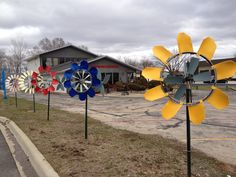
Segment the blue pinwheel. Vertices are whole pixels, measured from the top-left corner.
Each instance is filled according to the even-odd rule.
[[[64,83],[64,87],[68,89],[68,94],[72,97],[79,95],[79,99],[83,101],[84,100],[86,100],[88,94],[90,97],[94,97],[95,95],[94,87],[99,87],[100,85],[100,81],[97,77],[98,72],[96,68],[94,67],[92,67],[89,69],[87,61],[84,60],[80,62],[80,65],[76,64],[78,63],[73,63],[71,66],[70,70],[67,70],[64,74],[64,76],[66,80]]]
[[[71,97],[78,95],[80,100],[83,101],[85,100],[85,139],[87,139],[88,135],[87,131],[88,127],[88,115],[87,117],[88,109],[88,102],[87,95],[91,96],[89,97],[93,97],[95,96],[95,92],[94,90],[95,88],[100,86],[101,82],[97,77],[98,73],[98,71],[94,66],[89,69],[87,61],[83,60],[84,61],[81,61],[79,65],[77,63],[73,63],[71,66],[70,70],[67,70],[64,74],[64,76],[66,80],[64,83],[64,87],[68,89],[68,92]]]

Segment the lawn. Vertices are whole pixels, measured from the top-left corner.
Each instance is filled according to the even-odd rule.
[[[4,116],[9,118],[16,122],[19,127],[25,132],[59,174],[62,177],[114,177],[129,176],[134,177],[138,176],[157,177],[181,177],[186,176],[186,159],[185,144],[172,140],[163,138],[158,135],[144,135],[123,130],[119,130],[104,124],[89,117],[89,135],[88,140],[84,140],[84,123],[82,114],[77,114],[55,109],[51,109],[50,120],[47,122],[47,109],[46,105],[36,104],[36,113],[32,113],[32,102],[22,99],[18,99],[18,108],[15,107],[14,98],[10,98],[6,101],[0,100],[0,116]],[[231,165],[222,163],[213,158],[209,157],[205,154],[194,149],[193,152],[193,159],[192,168],[194,177],[226,177],[227,175],[236,176],[236,167]]]

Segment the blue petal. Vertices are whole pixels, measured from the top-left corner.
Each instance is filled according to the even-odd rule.
[[[93,67],[90,67],[92,68],[88,71],[90,72],[92,76],[97,76],[98,72],[97,68]]]
[[[83,101],[87,98],[87,94],[85,93],[79,93],[79,98],[82,102]]]
[[[77,93],[72,87],[69,92],[69,94],[71,97],[75,97],[73,96],[77,95]]]
[[[87,92],[90,97],[94,97],[95,96],[95,92],[91,87]]]
[[[84,60],[80,62],[80,65],[81,69],[85,69],[88,70],[88,62],[85,60]]]
[[[66,72],[65,70],[64,77],[67,79],[71,79],[73,72],[72,70],[67,70]]]
[[[80,68],[79,67],[77,63],[73,63],[72,65],[71,63],[71,70],[76,71]]]
[[[96,86],[95,87],[100,85],[101,83],[101,81],[95,77],[92,79],[92,86]]]
[[[67,88],[71,88],[71,84],[70,80],[66,80],[64,83],[64,87]]]

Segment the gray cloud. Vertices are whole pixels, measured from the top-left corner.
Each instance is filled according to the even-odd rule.
[[[34,45],[42,38],[47,37],[52,38],[57,36],[62,37],[67,41],[77,44],[83,44],[88,46],[92,51],[109,54],[114,53],[123,55],[136,52],[151,53],[151,48],[153,45],[162,44],[169,48],[173,48],[177,47],[176,38],[178,32],[183,31],[192,36],[193,43],[197,48],[201,41],[205,36],[212,36],[217,41],[218,47],[216,57],[231,56],[236,53],[236,44],[235,35],[236,37],[235,23],[236,13],[234,9],[236,1],[232,0],[225,1],[221,0],[201,0],[197,1],[189,0],[181,0],[175,1],[167,0],[163,1],[159,0],[121,0],[117,1],[107,0],[84,0],[79,1],[69,0],[65,1],[61,0],[43,0],[39,1],[25,0],[2,0],[0,3],[0,11],[4,12],[0,17],[0,31],[3,35],[0,39],[0,48],[9,45],[10,39],[18,35],[24,38],[30,47]]]

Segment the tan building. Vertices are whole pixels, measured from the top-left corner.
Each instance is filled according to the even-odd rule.
[[[87,60],[89,64],[89,67],[96,66],[100,71],[102,76],[102,80],[107,75],[111,76],[110,77],[109,83],[112,84],[116,83],[117,81],[121,81],[125,83],[127,82],[137,74],[140,74],[141,70],[140,69],[108,56],[100,56],[96,54],[73,45],[69,45],[60,48],[45,52],[39,54],[26,59],[27,63],[28,70],[37,71],[38,66],[45,64],[51,66],[51,71],[56,71],[62,76],[65,71],[70,69],[70,65],[75,62],[79,63],[82,60]]]

